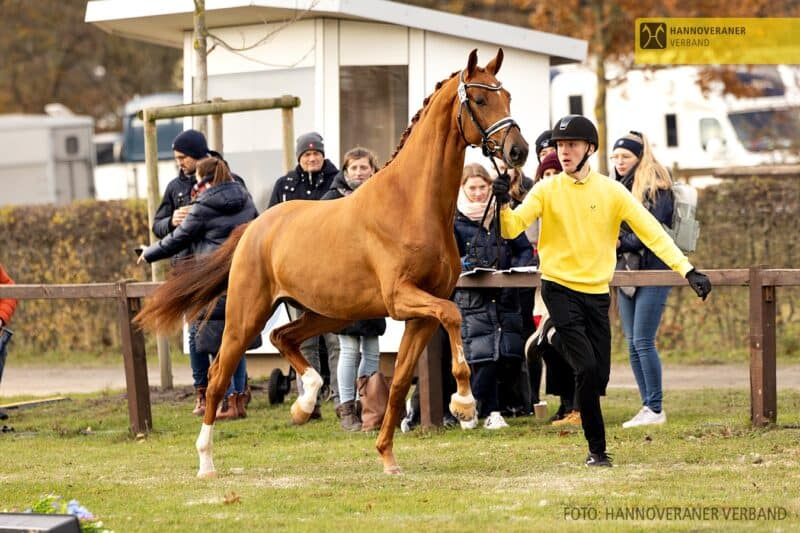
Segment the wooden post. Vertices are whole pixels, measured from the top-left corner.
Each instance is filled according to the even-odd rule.
[[[143,113],[145,156],[148,181],[148,222],[152,228],[156,207],[160,203],[159,196],[158,158],[156,120],[151,109],[144,109]],[[166,336],[160,335],[157,339],[157,348],[160,370],[161,386],[168,390],[173,388],[173,380],[169,350],[169,343]],[[165,266],[161,263],[152,263],[151,268],[152,281],[163,281],[165,277]],[[150,231],[150,244],[154,243],[159,239]]]
[[[284,161],[285,171],[287,172],[293,170],[297,163],[295,158],[294,143],[294,134],[293,111],[293,107],[282,107],[282,127],[283,141]],[[288,95],[284,95],[284,98],[288,98]]]
[[[776,378],[776,333],[775,329],[776,317],[775,286],[763,286],[763,266],[750,267],[749,298],[750,351],[751,413],[752,425],[761,426],[776,422],[777,411]]]
[[[211,149],[223,154],[223,115],[220,113],[215,113],[211,115],[210,142]],[[217,103],[221,102],[224,100],[218,97],[212,99],[212,102]]]
[[[132,319],[141,308],[141,299],[127,296],[127,281],[120,281],[116,285],[118,308],[118,320],[120,328],[126,380],[130,428],[133,434],[148,433],[152,430],[152,421],[144,337],[140,329],[132,327]]]
[[[418,386],[420,390],[420,411],[421,417],[420,422],[423,427],[434,427],[442,425],[443,415],[442,389],[443,385],[442,366],[442,357],[446,355],[442,353],[443,335],[441,328],[437,328],[421,355],[418,364]]]

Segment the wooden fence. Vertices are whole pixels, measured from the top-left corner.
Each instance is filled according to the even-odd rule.
[[[749,329],[751,400],[751,421],[753,425],[762,426],[776,421],[777,411],[776,376],[776,287],[800,285],[800,269],[769,269],[760,266],[746,269],[705,270],[715,287],[726,286],[749,287]],[[60,285],[0,285],[0,298],[31,299],[78,299],[111,298],[117,300],[117,320],[121,331],[122,351],[126,380],[130,427],[133,433],[148,433],[152,428],[152,421],[144,337],[142,332],[132,326],[131,320],[141,307],[143,298],[153,293],[159,283],[122,281],[115,283]],[[425,427],[440,425],[443,417],[441,358],[450,356],[441,352],[441,342],[434,338],[421,356],[418,368],[422,423]],[[686,286],[687,281],[672,271],[643,271],[639,272],[617,272],[611,286]],[[459,282],[459,287],[539,287],[540,277],[538,273],[527,274],[491,275],[463,278]]]

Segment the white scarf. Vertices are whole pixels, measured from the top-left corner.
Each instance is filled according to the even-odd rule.
[[[480,223],[486,209],[488,201],[480,202],[474,202],[469,200],[463,188],[460,188],[457,200],[457,210],[471,220]],[[484,222],[484,226],[487,230],[490,228],[494,217],[495,203],[493,202],[490,207]]]

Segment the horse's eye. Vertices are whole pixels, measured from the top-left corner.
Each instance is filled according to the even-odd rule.
[[[482,95],[478,95],[475,99],[475,103],[480,106],[482,106],[486,105],[486,101],[484,97]]]

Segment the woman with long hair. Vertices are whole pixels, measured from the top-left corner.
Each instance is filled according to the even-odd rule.
[[[643,404],[639,412],[631,419],[622,424],[624,428],[666,423],[666,415],[663,408],[662,369],[655,338],[671,287],[666,286],[618,287],[618,306],[624,333],[628,344],[630,361]],[[631,191],[634,197],[646,207],[658,221],[667,226],[671,225],[674,203],[671,190],[672,182],[668,170],[655,159],[648,140],[642,133],[632,131],[617,140],[613,146],[612,159],[614,166],[612,177],[619,181]],[[617,252],[618,257],[617,270],[669,270],[668,266],[640,241],[627,225],[623,224],[620,230]]]

